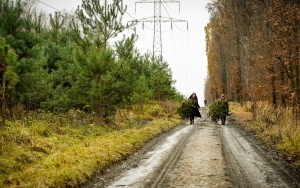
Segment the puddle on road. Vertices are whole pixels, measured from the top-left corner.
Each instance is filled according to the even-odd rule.
[[[133,187],[138,187],[138,184],[145,182],[145,178],[158,167],[159,167],[162,162],[161,162],[164,158],[164,156],[168,156],[167,154],[172,151],[171,149],[179,142],[182,137],[191,131],[191,130],[193,126],[189,126],[179,130],[170,136],[166,138],[165,142],[162,144],[158,146],[154,150],[147,153],[144,158],[140,163],[138,167],[127,171],[124,174],[121,178],[114,182],[109,186],[107,186],[111,188],[114,187],[124,187],[128,186]]]

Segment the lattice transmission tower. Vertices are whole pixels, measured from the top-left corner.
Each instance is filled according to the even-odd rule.
[[[135,4],[135,12],[136,10],[136,4],[139,3],[152,3],[154,6],[154,16],[152,17],[137,19],[132,21],[145,23],[146,22],[153,22],[154,24],[153,44],[153,56],[161,57],[159,58],[162,59],[162,45],[161,26],[162,22],[167,23],[165,22],[170,22],[171,24],[171,29],[172,27],[172,23],[179,22],[183,22],[187,23],[187,30],[188,28],[188,22],[185,20],[177,19],[169,17],[171,16],[166,17],[162,16],[162,8],[163,4],[170,3],[178,3],[179,5],[179,12],[180,10],[180,1],[172,0],[140,0],[142,1],[137,1]]]

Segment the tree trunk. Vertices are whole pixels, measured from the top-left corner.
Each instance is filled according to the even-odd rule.
[[[280,85],[283,86],[284,86],[285,82],[284,75],[284,71],[282,67],[280,69],[280,74],[279,75],[280,79],[279,77],[280,81]],[[281,106],[286,107],[286,100],[282,93],[281,92],[280,99],[280,105],[283,105]]]
[[[6,106],[5,103],[5,95],[6,87],[5,82],[4,71],[3,74],[1,87],[2,91],[1,96],[2,94],[1,103],[1,115],[2,119],[1,123],[2,127],[5,123],[6,118],[5,107]]]
[[[275,87],[276,82],[275,84],[276,79],[274,74],[275,74],[274,68],[273,71],[272,69],[273,74],[271,78],[271,91],[272,103],[275,109],[277,107],[276,92],[276,85]]]
[[[241,64],[241,60],[240,43],[240,34],[237,17],[237,6],[236,2],[233,2],[234,10],[234,16],[235,20],[234,21],[236,32],[236,46],[237,54],[236,58],[237,76],[237,81],[236,85],[237,85],[236,91],[237,101],[240,102],[241,102],[242,98],[242,81]]]
[[[295,84],[295,92],[297,103],[299,103],[300,99],[300,90],[299,73],[299,65],[300,67],[299,61],[300,57],[299,44],[299,32],[298,30],[300,22],[296,20],[295,22],[295,26],[293,30],[294,41],[295,45],[295,64],[294,68]]]

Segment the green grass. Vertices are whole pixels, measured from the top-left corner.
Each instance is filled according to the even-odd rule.
[[[92,118],[87,119],[88,124],[74,123],[74,117],[67,119],[71,115],[63,116],[57,116],[45,113],[29,115],[23,120],[7,122],[5,126],[0,128],[0,187],[74,187],[85,182],[97,172],[102,171],[117,161],[124,159],[137,150],[146,142],[152,138],[162,133],[171,129],[182,122],[179,117],[170,114],[176,111],[176,106],[171,106],[171,112],[165,113],[170,110],[170,103],[167,110],[163,105],[154,104],[146,107],[147,111],[136,113],[133,110],[127,113],[121,112],[121,116],[116,116],[114,124],[108,125],[104,125],[93,123]]]

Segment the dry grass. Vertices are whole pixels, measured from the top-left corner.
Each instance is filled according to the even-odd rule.
[[[80,112],[72,112],[68,116],[76,117],[76,122],[72,121],[64,117],[59,117],[49,114],[38,114],[21,121],[8,122],[6,126],[0,128],[0,187],[74,187],[84,182],[92,176],[95,172],[104,170],[110,165],[115,162],[125,158],[138,149],[146,142],[157,135],[169,130],[179,124],[181,120],[167,113],[176,109],[175,105],[167,104],[154,104],[146,106],[144,111],[138,113],[133,110],[121,110],[115,119],[114,124],[110,125],[103,125],[92,123],[92,118],[82,119],[85,116]],[[168,106],[168,110],[163,108]]]
[[[247,103],[243,105],[237,104],[239,103],[229,102],[230,110],[233,114],[231,116],[231,120],[235,121],[240,124],[244,125],[250,123],[252,120],[252,114],[250,110],[251,108],[251,104],[249,103]]]
[[[243,107],[235,103],[231,103],[230,106],[233,112],[233,114],[231,118],[239,124],[242,125],[248,129],[255,132],[256,135],[267,144],[278,151],[295,165],[300,167],[300,120],[298,119],[294,108],[275,108],[268,103],[264,102],[258,102],[256,108],[256,118],[257,119],[253,120],[253,115],[251,111],[251,104],[249,103],[244,105]]]

